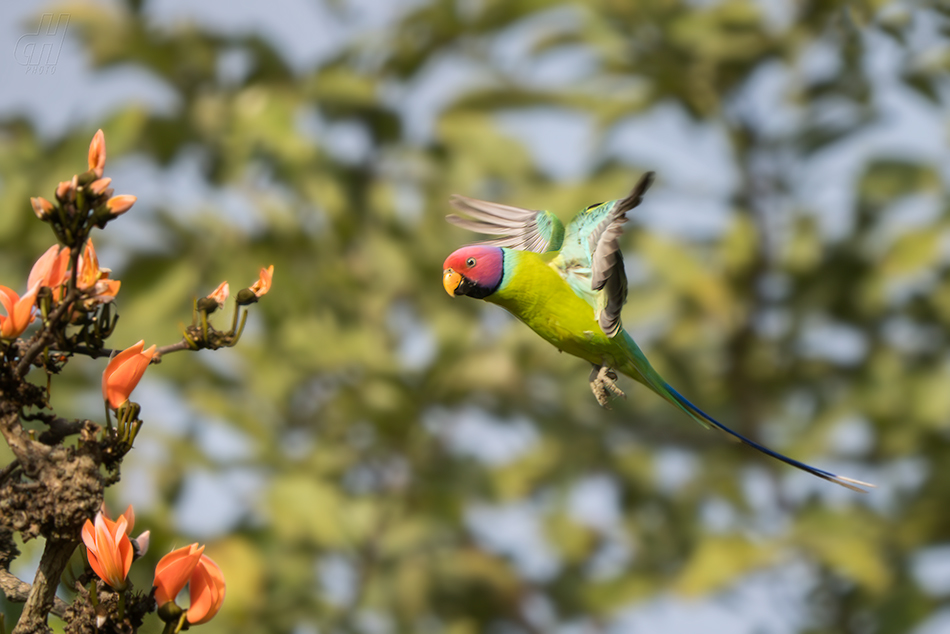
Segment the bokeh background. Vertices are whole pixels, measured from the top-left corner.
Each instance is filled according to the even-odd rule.
[[[97,127],[106,131],[109,174],[118,192],[136,194],[138,205],[96,238],[101,260],[122,282],[115,346],[175,342],[194,300],[227,278],[235,290],[255,280],[260,265],[275,264],[274,289],[253,312],[237,349],[171,356],[150,371],[136,393],[146,424],[108,501],[115,513],[134,503],[140,528],[152,529],[152,550],[131,572],[137,588],[148,588],[154,562],[171,547],[201,540],[228,577],[228,600],[204,632],[521,634],[659,632],[935,634],[950,631],[950,215],[947,192],[950,175],[950,14],[945,3],[811,0],[215,0],[0,4],[0,273],[14,289],[52,237],[30,212],[29,196],[51,196],[55,183],[85,168],[86,147]],[[629,225],[623,244],[631,288],[624,322],[668,380],[715,417],[789,455],[879,485],[871,495],[857,495],[776,463],[699,426],[639,386],[623,381],[629,399],[602,411],[588,390],[586,363],[559,353],[495,306],[447,296],[439,284],[443,257],[472,237],[442,221],[452,192],[554,211],[566,219],[586,205],[623,196],[647,168],[659,179]],[[53,385],[59,415],[101,417],[98,382],[104,361],[77,360]],[[13,571],[29,579],[41,546],[29,542]]]

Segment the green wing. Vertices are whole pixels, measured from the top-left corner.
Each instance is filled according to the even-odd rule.
[[[627,220],[626,213],[640,204],[644,194],[653,182],[654,172],[649,172],[644,175],[626,198],[590,206],[574,218],[567,227],[563,246],[559,255],[552,263],[561,273],[570,286],[593,306],[601,329],[610,337],[616,336],[622,329],[620,314],[627,297],[627,283],[619,246],[619,237]]]
[[[483,244],[541,253],[560,249],[564,238],[564,228],[559,219],[550,212],[541,210],[532,210],[454,195],[450,200],[450,205],[470,218],[466,218],[453,214],[447,215],[446,220],[452,224],[475,232],[503,237],[481,242]]]

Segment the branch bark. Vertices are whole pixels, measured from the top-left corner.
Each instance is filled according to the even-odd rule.
[[[30,634],[51,632],[45,619],[55,606],[55,594],[61,577],[78,542],[70,540],[63,540],[50,538],[47,542],[32,586],[29,592],[19,621],[13,630],[13,634]]]
[[[31,590],[31,586],[6,570],[0,568],[0,589],[4,594],[8,601],[16,603],[22,603],[26,601]],[[51,613],[62,618],[68,606],[64,601],[54,596]]]

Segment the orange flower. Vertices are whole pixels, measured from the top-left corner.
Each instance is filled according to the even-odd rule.
[[[46,220],[51,212],[54,210],[53,204],[49,201],[42,197],[33,197],[30,199],[31,205],[37,217],[41,220]]]
[[[69,274],[67,268],[69,264],[70,252],[69,248],[60,249],[59,245],[53,245],[36,261],[31,270],[28,280],[28,287],[32,287],[36,284],[42,287],[48,287],[54,290],[54,298],[59,299],[59,288],[67,281]]]
[[[125,518],[127,524],[125,533],[129,536],[133,547],[133,560],[143,556],[148,549],[150,538],[150,531],[146,530],[134,538],[131,535],[135,522],[135,515],[133,507],[129,505],[125,512],[120,516]],[[100,511],[106,520],[110,519],[108,511],[103,501]]]
[[[86,307],[90,308],[96,305],[111,302],[115,297],[121,285],[121,281],[109,279],[110,269],[100,269],[96,253],[91,239],[86,242],[84,250],[78,261],[77,287],[81,290],[92,290],[91,297],[86,302]]]
[[[106,159],[106,150],[103,130],[99,129],[90,143],[88,157],[88,168],[96,173],[97,178],[101,178],[103,173]]]
[[[190,624],[195,625],[207,622],[216,615],[224,601],[226,585],[219,567],[208,557],[203,554],[204,548],[196,543],[175,550],[163,557],[157,565],[153,584],[156,588],[155,597],[159,608],[169,602],[173,602],[185,585],[189,584],[190,606],[187,612],[187,619]]]
[[[86,546],[89,563],[97,575],[110,586],[117,590],[125,589],[127,575],[133,559],[133,548],[127,533],[127,520],[124,515],[114,522],[108,519],[100,512],[96,514],[95,525],[87,518],[82,530],[82,540]]]
[[[133,507],[129,505],[126,510],[120,516],[120,518],[125,518],[126,522],[126,529],[125,531],[127,535],[131,535],[135,522],[135,515]],[[109,513],[104,501],[103,502],[100,508],[100,512],[106,520],[112,521]]]
[[[154,355],[156,346],[154,344],[149,348],[143,351],[144,341],[140,341],[129,348],[115,355],[109,362],[103,374],[102,384],[103,398],[113,409],[117,409],[127,401],[130,394],[138,384]]]
[[[0,338],[14,338],[19,336],[29,325],[35,317],[33,308],[39,286],[34,286],[22,297],[7,287],[0,285],[0,303],[6,312],[6,316],[0,315]]]
[[[136,201],[137,197],[133,195],[120,195],[111,198],[106,202],[106,207],[113,216],[118,216],[130,209]]]
[[[156,567],[153,585],[156,589],[155,598],[159,608],[166,603],[173,602],[177,596],[188,582],[204,551],[204,546],[200,547],[195,543],[175,550],[162,557]]]
[[[227,281],[224,281],[210,294],[206,297],[213,300],[217,303],[218,307],[222,307],[229,295],[229,286]]]
[[[85,290],[94,287],[97,282],[103,277],[103,272],[99,267],[97,255],[91,239],[86,242],[82,255],[79,257],[78,264],[79,273],[77,279],[77,284],[79,288]]]
[[[250,291],[259,298],[266,294],[271,288],[274,266],[270,265],[267,269],[262,268],[259,275],[259,280],[250,287]]]

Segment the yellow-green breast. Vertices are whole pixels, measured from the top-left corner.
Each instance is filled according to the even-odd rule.
[[[575,293],[557,270],[536,253],[504,249],[504,275],[499,289],[485,300],[503,307],[560,350],[600,365],[605,363],[614,369],[623,366],[628,357],[623,347],[622,337],[611,339],[604,334],[596,320],[593,306]]]

